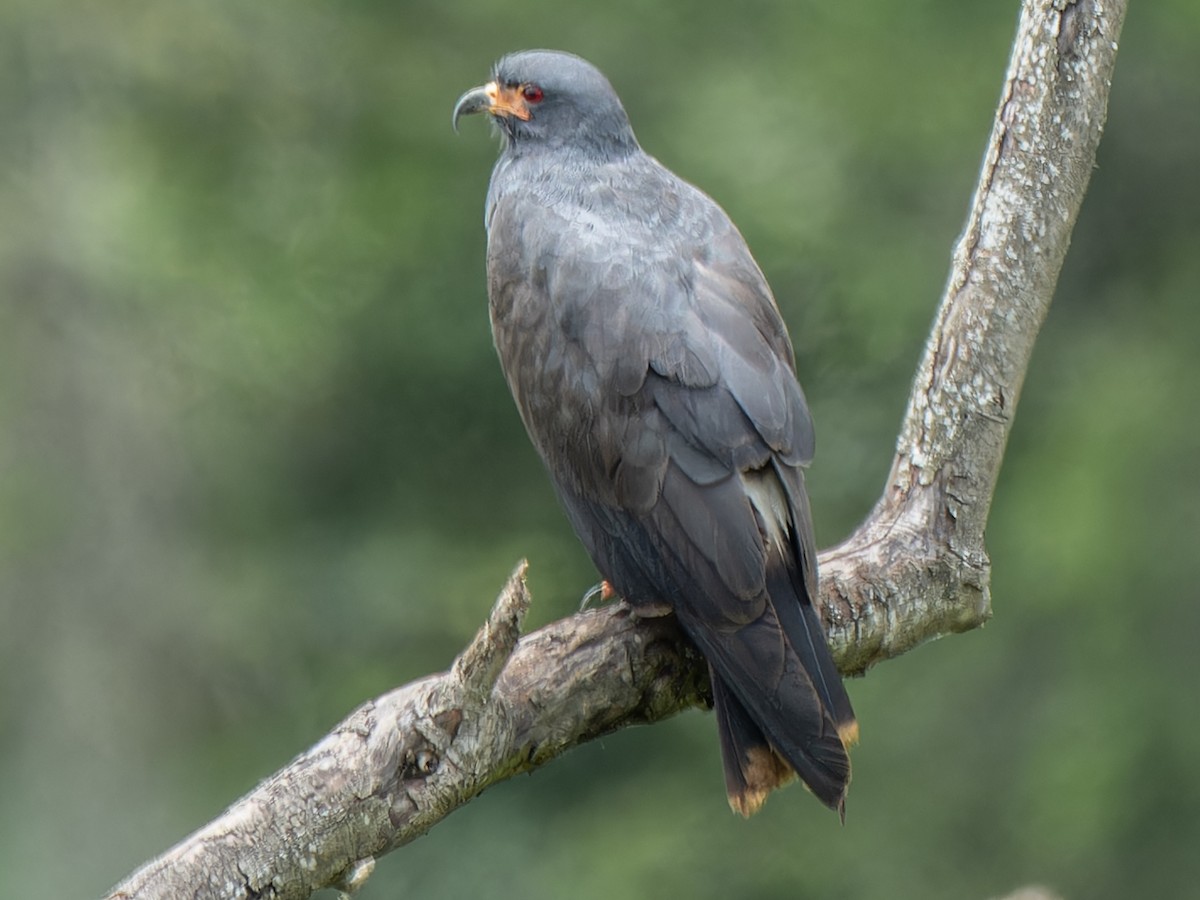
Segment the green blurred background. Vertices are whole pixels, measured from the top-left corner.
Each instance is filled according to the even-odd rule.
[[[496,144],[481,121],[450,132],[451,105],[505,51],[538,45],[572,49],[601,65],[622,95],[645,148],[719,199],[742,228],[780,298],[818,425],[819,451],[811,482],[820,543],[837,542],[867,513],[882,485],[909,385],[976,177],[1016,22],[1017,2],[649,2],[263,2],[4,0],[0,17],[0,895],[74,898],[95,895],[199,825],[316,739],[360,701],[445,666],[470,637],[517,558],[532,559],[533,627],[569,613],[595,575],[562,518],[513,410],[490,345],[484,293],[482,203]],[[1040,881],[1072,898],[1193,897],[1200,874],[1200,564],[1200,177],[1200,7],[1192,0],[1134,3],[1122,40],[1106,136],[1058,293],[1027,380],[989,528],[995,617],[985,629],[921,648],[850,684],[863,727],[846,827],[795,788],[746,823],[727,811],[711,717],[698,712],[610,737],[484,795],[420,841],[382,861],[363,897],[985,898]]]

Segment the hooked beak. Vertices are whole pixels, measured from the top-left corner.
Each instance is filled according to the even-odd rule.
[[[462,116],[485,112],[497,117],[514,117],[524,121],[530,120],[532,116],[518,86],[503,86],[494,81],[484,85],[470,89],[461,96],[454,107],[452,119],[452,127],[457,133],[459,120]]]

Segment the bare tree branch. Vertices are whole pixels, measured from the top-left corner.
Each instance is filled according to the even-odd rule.
[[[990,616],[989,563],[982,536],[1019,394],[1038,330],[1047,313],[1094,162],[1105,115],[1126,0],[1025,0],[1008,71],[966,226],[954,253],[949,279],[915,379],[888,482],[871,516],[845,541],[821,557],[822,594],[844,671],[859,672],[933,637],[978,627]]]
[[[706,667],[669,618],[638,620],[623,603],[561,620],[517,641],[529,600],[523,562],[510,578],[482,629],[448,672],[410,683],[361,706],[321,741],[205,827],[133,875],[108,896],[115,898],[302,898],[327,885],[352,890],[372,871],[375,857],[420,836],[448,814],[496,782],[541,765],[575,745],[631,724],[656,721],[704,702],[707,685]]]
[[[870,517],[843,543],[820,555],[821,594],[836,660],[844,672],[857,673],[934,637],[979,626],[990,615],[989,564],[982,535],[1032,345],[1049,305],[1092,168],[1103,124],[1126,0],[1025,0],[1008,73],[965,230],[956,248],[948,283],[919,367],[886,487]],[[366,880],[378,856],[417,837],[493,783],[539,766],[573,746],[629,724],[656,721],[707,701],[706,668],[669,618],[638,620],[621,604],[567,618],[517,640],[528,603],[523,563],[508,582],[484,627],[448,672],[405,685],[357,709],[329,735],[213,821],[115,887],[109,898],[304,898],[323,886],[352,891]]]

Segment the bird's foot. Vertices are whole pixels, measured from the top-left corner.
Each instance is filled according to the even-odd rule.
[[[604,603],[610,601],[616,597],[616,593],[609,582],[603,580],[587,590],[583,597],[579,609],[581,611],[588,609],[591,604],[598,599],[599,603]]]

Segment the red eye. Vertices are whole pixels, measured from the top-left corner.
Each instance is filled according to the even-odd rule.
[[[534,84],[526,84],[522,91],[524,99],[529,103],[535,104],[541,102],[544,97],[544,92],[540,87]]]

